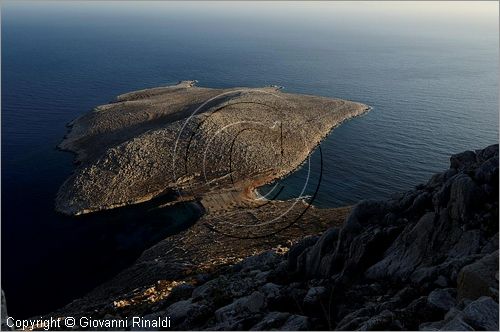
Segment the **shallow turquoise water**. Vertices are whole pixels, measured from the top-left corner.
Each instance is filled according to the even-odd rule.
[[[449,154],[467,149],[474,149],[498,142],[498,5],[494,3],[485,9],[451,10],[457,7],[422,9],[397,5],[376,5],[331,3],[317,6],[292,2],[279,4],[220,3],[207,8],[198,4],[159,3],[146,5],[109,3],[101,4],[76,3],[43,5],[6,3],[2,9],[2,286],[6,292],[10,313],[25,316],[47,311],[59,306],[84,293],[128,264],[146,247],[157,240],[152,234],[171,234],[188,225],[192,218],[187,211],[164,211],[163,216],[118,215],[109,223],[63,218],[53,212],[53,200],[58,187],[72,170],[71,155],[55,150],[66,131],[65,124],[96,105],[105,103],[124,92],[173,83],[185,79],[197,79],[202,86],[217,87],[283,85],[286,91],[336,97],[363,102],[374,108],[369,114],[342,124],[321,144],[323,155],[323,178],[314,204],[327,207],[351,204],[365,198],[383,198],[396,191],[407,190],[448,166]],[[307,168],[303,168],[280,183],[285,187],[278,199],[296,197],[304,183]],[[311,160],[311,178],[304,194],[309,194],[318,182],[319,160],[316,151]]]

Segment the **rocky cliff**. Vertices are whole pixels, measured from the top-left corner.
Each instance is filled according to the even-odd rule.
[[[481,150],[465,152],[451,156],[449,169],[432,177],[427,183],[383,201],[362,201],[353,208],[341,226],[328,228],[320,235],[308,236],[290,246],[281,246],[235,263],[223,264],[209,272],[191,275],[186,269],[173,281],[164,280],[171,266],[168,262],[176,259],[168,247],[161,244],[147,253],[131,268],[93,293],[50,315],[55,317],[92,315],[96,319],[122,319],[138,314],[150,320],[170,316],[173,329],[246,330],[295,330],[318,329],[351,330],[498,330],[498,171],[499,165],[498,144]],[[220,238],[211,242],[220,250],[231,247],[230,241],[217,247]],[[124,283],[138,288],[128,293],[123,292]],[[233,241],[237,248],[241,240]]]
[[[426,184],[419,185],[413,190],[384,201],[361,201],[352,211],[342,227],[329,229],[320,236],[307,237],[293,246],[285,255],[270,251],[247,259],[194,285],[186,284],[175,289],[169,297],[151,307],[147,317],[170,316],[176,329],[255,329],[303,330],[308,329],[368,330],[498,330],[498,144],[475,152],[468,151],[452,156],[449,169],[432,177]]]

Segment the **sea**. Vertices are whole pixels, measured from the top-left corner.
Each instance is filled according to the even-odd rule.
[[[166,237],[192,226],[200,216],[200,210],[191,205],[151,211],[146,204],[80,218],[65,217],[54,212],[54,198],[59,186],[74,171],[73,154],[55,149],[68,130],[66,123],[125,92],[173,84],[181,80],[198,80],[200,86],[225,88],[238,86],[259,87],[270,85],[284,86],[284,92],[311,94],[357,101],[371,106],[371,112],[341,124],[324,140],[302,167],[277,183],[259,189],[260,194],[270,194],[275,199],[307,198],[320,208],[350,205],[364,199],[385,199],[393,193],[409,190],[424,182],[434,173],[449,168],[449,155],[466,150],[474,150],[498,143],[499,103],[499,49],[498,2],[481,3],[399,2],[376,3],[354,2],[215,2],[8,2],[1,2],[1,285],[5,293],[9,315],[21,318],[47,313],[78,298],[130,265],[144,250]],[[269,192],[275,187],[283,188],[277,196]]]

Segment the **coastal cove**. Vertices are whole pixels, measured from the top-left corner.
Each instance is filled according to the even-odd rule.
[[[302,8],[292,8],[284,15],[268,13],[272,18],[267,22],[245,15],[241,8],[226,9],[230,15],[207,15],[191,7],[161,5],[157,8],[137,10],[132,3],[119,9],[87,4],[82,7],[60,4],[65,10],[10,5],[2,6],[2,172],[2,283],[10,314],[20,318],[46,313],[79,298],[132,264],[140,254],[165,238],[192,227],[202,213],[199,205],[184,203],[178,206],[150,209],[168,201],[169,197],[108,211],[69,218],[55,212],[55,201],[59,186],[75,171],[74,155],[56,149],[67,132],[66,124],[128,91],[171,85],[183,79],[198,79],[201,86],[214,88],[284,86],[283,92],[306,94],[357,101],[373,107],[372,111],[343,123],[321,142],[322,180],[314,205],[323,208],[345,207],[370,198],[385,199],[395,192],[407,191],[439,171],[448,168],[450,154],[484,147],[498,141],[498,37],[490,26],[463,31],[469,22],[448,22],[430,32],[418,17],[414,18],[421,30],[410,32],[400,20],[388,18],[382,26],[370,15],[361,15],[364,25],[341,20],[343,12],[329,13],[316,21],[301,22]],[[274,199],[283,200],[298,197],[310,171],[306,195],[312,195],[319,178],[320,155],[317,148],[311,157],[311,168],[307,163],[284,179],[260,189],[258,193],[265,194],[274,186],[284,188]],[[15,257],[5,248],[17,248]],[[447,20],[443,13],[436,21]]]

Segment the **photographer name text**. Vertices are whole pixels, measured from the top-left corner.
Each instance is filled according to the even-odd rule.
[[[5,322],[9,328],[28,330],[39,329],[48,330],[73,328],[92,329],[125,329],[129,328],[133,329],[146,328],[170,328],[171,324],[170,317],[157,317],[153,319],[138,317],[112,318],[108,319],[104,318],[98,319],[90,317],[67,317],[31,319],[16,319],[8,316]]]

